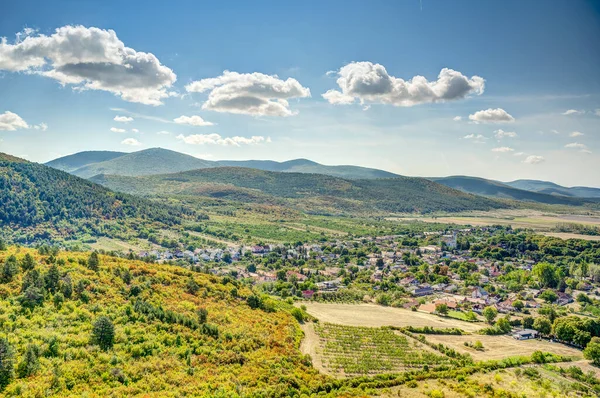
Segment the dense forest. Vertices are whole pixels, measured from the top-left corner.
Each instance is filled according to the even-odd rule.
[[[158,176],[138,177],[128,177],[104,175],[95,177],[91,180],[115,190],[140,195],[202,195],[251,202],[282,203],[312,212],[328,208],[341,213],[410,213],[414,212],[425,213],[440,211],[486,210],[508,207],[505,203],[461,192],[422,178],[401,177],[385,179],[349,180],[318,174],[290,173],[271,172],[253,169],[229,167],[219,167]]]

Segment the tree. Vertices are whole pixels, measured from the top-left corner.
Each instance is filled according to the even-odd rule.
[[[593,337],[586,347],[583,352],[585,358],[591,360],[593,364],[597,366],[600,365],[600,338],[596,337]]]
[[[221,258],[222,261],[229,264],[232,262],[232,257],[230,253],[228,252],[224,252]]]
[[[550,290],[545,290],[545,291],[541,293],[539,297],[543,299],[548,303],[553,303],[557,301],[558,300],[558,296],[554,291]]]
[[[522,320],[522,324],[524,328],[531,329],[533,326],[534,322],[534,318],[531,316],[524,316]]]
[[[34,269],[36,265],[35,259],[33,257],[30,253],[27,253],[22,260],[20,265],[24,272],[25,271],[26,271]]]
[[[255,309],[260,307],[262,303],[262,301],[259,296],[254,295],[252,295],[247,298],[247,302],[250,307],[250,308]]]
[[[40,367],[39,358],[40,354],[40,350],[39,346],[30,343],[27,347],[25,354],[22,360],[17,367],[17,373],[20,378],[28,377],[34,375],[38,371]]]
[[[190,277],[187,282],[186,285],[186,291],[190,294],[194,295],[200,290],[200,286],[194,279]]]
[[[208,311],[206,310],[207,309],[202,307],[197,310],[198,320],[200,324],[203,324],[207,322]]]
[[[505,333],[509,333],[511,331],[512,327],[511,327],[509,319],[507,317],[503,317],[499,319],[498,320],[495,325],[497,328]]]
[[[277,280],[280,281],[284,281],[284,283],[287,279],[287,274],[285,270],[278,270],[276,273]]]
[[[112,348],[114,343],[114,326],[112,322],[109,318],[105,316],[101,316],[96,321],[93,326],[92,335],[92,339],[95,343],[99,345],[101,349],[106,351]]]
[[[436,305],[436,312],[444,316],[448,314],[449,309],[447,304],[442,303]]]
[[[542,287],[556,287],[558,283],[557,276],[556,267],[546,262],[540,262],[534,266],[532,270],[532,274],[537,278],[540,283]]]
[[[37,306],[42,306],[44,299],[44,295],[43,291],[39,288],[31,284],[17,299],[22,307],[31,309],[32,310]]]
[[[69,275],[66,275],[60,282],[60,288],[61,292],[66,299],[70,299],[72,297],[73,289],[72,281]]]
[[[1,237],[0,240],[0,251],[5,251],[7,248],[7,246],[5,242]]]
[[[485,307],[482,313],[485,318],[489,324],[492,324],[498,313],[497,309],[493,307],[487,306],[489,307]]]
[[[538,312],[541,315],[545,315],[550,321],[552,324],[558,315],[555,308],[553,306],[549,305],[543,305]]]
[[[49,269],[44,278],[45,282],[45,287],[48,292],[54,293],[58,290],[60,278],[60,273],[57,266],[54,263]]]
[[[541,317],[537,317],[534,321],[532,327],[536,330],[543,335],[548,335],[550,334],[552,329],[552,325],[549,319],[543,316]]]
[[[14,376],[14,353],[13,349],[5,338],[0,338],[0,391],[1,393],[12,380]]]
[[[517,311],[521,311],[524,307],[524,303],[522,301],[518,300],[517,300],[513,302],[513,306]]]
[[[95,271],[96,273],[99,269],[100,265],[100,261],[97,252],[92,252],[89,257],[87,261],[87,267],[91,270]]]
[[[5,261],[0,272],[0,283],[6,283],[11,282],[13,278],[18,272],[18,263],[16,258],[14,255],[10,255]]]

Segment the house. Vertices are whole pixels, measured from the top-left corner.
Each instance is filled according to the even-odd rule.
[[[482,288],[478,286],[471,290],[471,297],[474,298],[485,298],[488,296],[488,292],[486,291]]]
[[[434,305],[438,305],[445,304],[450,309],[457,309],[458,305],[456,301],[448,300],[436,300],[435,302],[434,300]]]
[[[429,287],[420,287],[416,288],[412,291],[412,295],[416,297],[419,297],[428,295],[432,295],[434,292],[432,288],[428,286]]]
[[[572,296],[568,294],[561,292],[557,292],[558,298],[556,303],[561,306],[564,305],[574,302],[574,300]]]
[[[305,290],[301,292],[304,299],[312,299],[313,296],[315,292],[312,290]]]
[[[435,312],[436,308],[436,305],[432,303],[428,303],[430,304],[423,304],[418,307],[418,311],[429,313],[431,313]]]
[[[512,334],[513,338],[514,338],[518,340],[524,340],[536,338],[538,337],[538,333],[536,330],[528,329],[524,329],[515,332]]]

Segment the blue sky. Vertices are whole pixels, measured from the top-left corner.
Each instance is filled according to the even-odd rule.
[[[209,159],[264,159],[285,160],[304,157],[326,164],[353,164],[381,168],[406,175],[435,176],[462,174],[505,180],[532,178],[556,181],[562,184],[600,186],[600,22],[600,1],[451,1],[396,1],[220,2],[214,6],[205,2],[36,2],[4,1],[0,15],[0,37],[7,38],[0,48],[0,151],[41,162],[86,149],[131,151],[160,146]],[[133,118],[128,122],[115,121],[116,116]],[[445,67],[455,71],[439,77]],[[335,93],[327,98],[321,96],[332,89]],[[421,75],[427,80],[410,80]]]

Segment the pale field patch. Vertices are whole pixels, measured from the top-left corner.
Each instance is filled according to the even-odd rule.
[[[474,332],[484,327],[484,323],[475,323],[467,322],[451,318],[444,318],[429,314],[398,308],[388,307],[372,304],[344,304],[332,303],[304,302],[300,304],[305,305],[308,313],[323,322],[352,326],[365,326],[370,327],[393,326],[401,327],[408,326],[421,327],[428,326],[438,328],[459,328],[468,332]]]

